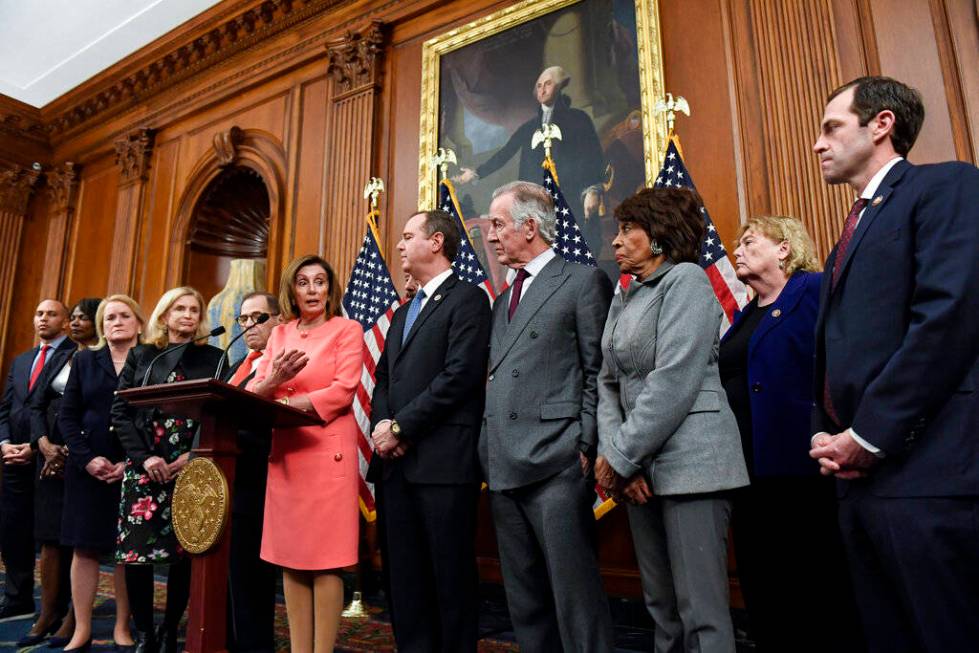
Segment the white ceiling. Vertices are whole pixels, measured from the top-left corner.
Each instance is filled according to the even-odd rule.
[[[37,107],[41,107],[176,27],[214,5],[221,0],[0,0],[0,93]]]

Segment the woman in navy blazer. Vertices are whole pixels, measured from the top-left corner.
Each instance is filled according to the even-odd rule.
[[[860,641],[859,637],[843,637],[838,630],[813,628],[811,618],[831,606],[836,616],[847,609],[852,629],[856,629],[855,608],[844,576],[846,567],[836,519],[834,489],[809,457],[815,324],[822,278],[810,236],[798,219],[776,216],[752,217],[741,229],[734,254],[737,276],[754,290],[756,296],[737,316],[720,343],[720,375],[738,423],[752,484],[735,497],[733,528],[738,573],[749,616],[752,635],[760,651],[846,650],[843,642]]]
[[[119,375],[130,349],[137,344],[144,321],[138,304],[126,295],[112,295],[101,302],[95,313],[98,344],[75,355],[58,416],[58,424],[69,450],[65,475],[65,495],[61,536],[64,544],[74,547],[71,575],[73,602],[76,620],[74,633],[64,651],[84,651],[90,646],[92,610],[98,581],[100,557],[108,557],[114,552],[118,527],[121,482],[125,465],[125,451],[111,428],[111,409]],[[132,649],[134,645],[129,628],[130,611],[123,564],[118,564],[114,574],[116,617],[113,637],[118,650]]]

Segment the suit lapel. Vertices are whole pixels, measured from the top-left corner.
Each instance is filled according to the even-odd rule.
[[[106,346],[96,352],[95,359],[104,371],[114,379],[119,379],[111,359],[111,353],[107,344]]]
[[[775,302],[763,308],[756,307],[756,310],[761,310],[766,312],[749,340],[749,356],[764,336],[775,327],[784,322],[797,306],[802,296],[801,291],[804,285],[805,276],[801,273],[790,278]]]
[[[841,264],[839,275],[840,282],[837,286],[841,285],[843,278],[850,263],[864,236],[874,221],[886,205],[887,201],[895,186],[910,166],[906,161],[900,161],[887,174],[860,218],[856,229],[852,237],[845,256]],[[830,292],[835,292],[836,288],[831,288]],[[837,253],[834,250],[834,258]]]
[[[490,366],[491,371],[499,364],[516,342],[519,336],[536,314],[566,279],[564,272],[566,263],[561,256],[556,256],[540,271],[538,279],[534,280],[521,299],[513,319],[507,326],[499,350],[495,351]],[[506,293],[507,305],[503,307],[502,320],[506,321],[510,294],[511,290]]]
[[[66,337],[56,348],[52,349],[46,360],[36,383],[33,388],[29,387],[30,369],[28,373],[28,397],[32,396],[33,392],[44,384],[45,377],[58,373],[70,356],[76,347],[75,343]]]
[[[444,302],[449,293],[453,290],[458,281],[457,277],[453,273],[438,287],[431,297],[429,297],[424,306],[418,315],[406,339],[405,338],[398,353],[398,357],[408,348],[423,325],[433,313],[435,313]],[[404,324],[403,320],[401,328],[395,335],[400,339],[403,334]]]

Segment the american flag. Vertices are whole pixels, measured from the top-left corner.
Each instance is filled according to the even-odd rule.
[[[557,176],[553,162],[547,160],[544,165],[544,187],[551,195],[554,201],[556,214],[556,236],[552,248],[566,260],[570,262],[595,267],[597,263],[585,239],[578,226],[574,216],[562,193],[556,180]]]
[[[577,224],[576,220],[559,187],[559,179],[554,162],[547,158],[544,163],[544,187],[551,195],[555,203],[556,219],[556,236],[552,248],[568,262],[596,267],[597,263]],[[595,487],[596,496],[593,505],[593,511],[596,519],[599,519],[617,505],[596,482]]]
[[[736,311],[744,307],[747,302],[747,290],[743,283],[737,279],[734,269],[726,255],[725,248],[705,207],[700,207],[707,229],[706,235],[701,247],[700,266],[705,269],[724,314],[720,331],[722,335],[729,327]],[[692,180],[680,154],[677,136],[671,136],[662,167],[655,182],[655,187],[684,187],[696,190]]]
[[[444,179],[440,181],[439,208],[453,216],[461,235],[461,240],[458,252],[452,265],[455,274],[461,279],[483,289],[487,294],[491,303],[495,300],[495,295],[489,279],[470,242],[468,231],[464,225],[462,213],[459,207],[451,181]]]
[[[387,332],[394,312],[401,302],[380,250],[374,219],[375,213],[368,218],[369,225],[342,300],[343,311],[346,317],[358,321],[363,328],[366,346],[360,382],[353,401],[354,414],[360,430],[358,441],[358,459],[360,475],[359,496],[362,513],[368,521],[374,521],[376,515],[373,485],[367,482],[365,478],[372,453],[370,441],[370,402],[375,382],[375,368],[383,350]]]

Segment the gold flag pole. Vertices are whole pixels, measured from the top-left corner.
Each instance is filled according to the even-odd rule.
[[[665,97],[660,99],[654,107],[653,111],[655,114],[666,113],[669,140],[673,142],[681,156],[684,156],[680,144],[679,139],[675,132],[674,127],[677,111],[690,116],[690,108],[686,99],[681,96],[674,97],[671,93],[667,93]]]
[[[370,209],[366,219],[367,223],[380,250],[382,246],[379,234],[378,219],[380,215],[378,207],[378,197],[385,189],[383,180],[377,177],[371,177],[364,189],[364,198],[369,200]],[[352,600],[341,613],[341,617],[347,619],[369,619],[369,613],[362,599],[362,576],[358,565],[356,576],[356,585],[358,589],[352,592]],[[383,248],[381,254],[383,258]]]

